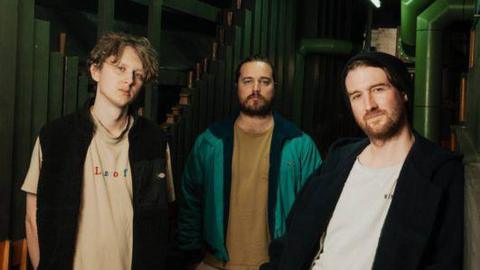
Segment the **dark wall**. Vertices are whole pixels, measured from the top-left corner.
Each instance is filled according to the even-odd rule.
[[[306,57],[305,64],[305,71],[302,120],[302,127],[305,131],[313,136],[323,156],[333,141],[340,137],[360,135],[349,110],[344,101],[340,76],[343,66],[351,55],[316,54]],[[350,41],[361,46],[367,18],[366,5],[369,1],[347,0],[335,0],[313,1],[304,0],[298,2],[298,16],[297,39],[306,38],[329,38]]]

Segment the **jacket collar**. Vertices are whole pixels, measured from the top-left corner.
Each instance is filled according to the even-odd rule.
[[[436,169],[445,163],[453,159],[461,160],[462,156],[460,154],[452,153],[439,147],[435,144],[422,136],[413,129],[413,134],[415,138],[415,141],[406,157],[405,164],[409,159],[414,165],[412,169],[416,171],[416,173],[428,179]],[[346,166],[349,167],[353,166],[355,159],[365,148],[370,143],[368,138],[358,139],[350,138],[348,139],[343,139],[335,143],[332,147],[332,149],[336,150],[334,160],[335,166],[328,168],[330,169],[337,170]]]
[[[279,136],[283,139],[289,139],[295,137],[302,136],[302,131],[292,123],[286,120],[281,116],[275,112],[273,113],[274,125],[274,132],[273,130],[274,135]],[[233,129],[235,121],[239,115],[234,116],[236,117],[231,117],[223,121],[218,122],[213,124],[209,129],[212,134],[216,137],[220,138],[231,137],[233,138]]]

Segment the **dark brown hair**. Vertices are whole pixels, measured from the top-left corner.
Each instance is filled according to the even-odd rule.
[[[235,75],[236,75],[235,82],[237,84],[240,77],[240,71],[243,65],[250,62],[262,62],[270,66],[270,67],[272,71],[272,78],[275,83],[275,70],[273,65],[268,58],[261,55],[253,55],[248,57],[243,60],[237,65]]]

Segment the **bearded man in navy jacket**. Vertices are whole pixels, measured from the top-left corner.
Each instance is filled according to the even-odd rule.
[[[304,187],[291,210],[287,223],[287,232],[285,236],[272,242],[270,246],[270,262],[261,267],[265,270],[270,269],[359,270],[368,269],[397,270],[432,269],[462,269],[463,247],[463,229],[464,177],[461,157],[441,148],[412,130],[407,115],[412,89],[411,77],[402,61],[390,55],[376,52],[360,53],[348,61],[343,74],[346,96],[357,123],[367,136],[366,140],[339,140],[332,146],[327,158],[317,173]]]

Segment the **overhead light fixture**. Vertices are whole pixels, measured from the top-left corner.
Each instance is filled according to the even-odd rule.
[[[381,6],[381,0],[370,0],[370,1],[376,8],[380,8]]]

